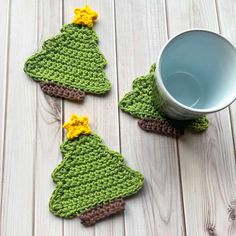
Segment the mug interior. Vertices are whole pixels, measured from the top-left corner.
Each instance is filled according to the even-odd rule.
[[[199,110],[218,110],[230,104],[236,98],[236,49],[225,39],[219,35],[210,31],[198,30],[193,30],[182,33],[170,40],[164,49],[160,57],[159,66],[160,76],[163,84],[170,96],[185,106]]]

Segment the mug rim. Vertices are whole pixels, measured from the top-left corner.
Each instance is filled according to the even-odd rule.
[[[179,106],[184,109],[197,113],[202,113],[204,114],[211,113],[222,110],[223,109],[232,104],[236,99],[236,95],[232,98],[230,99],[221,106],[218,105],[208,109],[201,109],[189,107],[176,100],[173,96],[169,93],[164,84],[161,75],[160,68],[158,65],[158,67],[157,69],[158,79],[160,87],[164,90],[166,95],[171,101]],[[158,64],[159,66],[160,61],[161,57],[162,56],[164,51],[170,42],[171,42],[179,36],[183,34],[193,32],[200,31],[213,34],[216,36],[221,38],[222,39],[232,47],[235,51],[236,54],[236,47],[226,38],[220,34],[210,30],[206,29],[196,28],[192,28],[194,29],[190,29],[182,31],[169,39],[166,42],[161,49],[158,58]]]

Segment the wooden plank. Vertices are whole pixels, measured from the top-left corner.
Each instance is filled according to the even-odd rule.
[[[8,54],[9,32],[9,18],[10,8],[9,6],[10,2],[8,1],[1,0],[0,3],[1,6],[0,11],[0,33],[1,37],[0,44],[0,61],[1,59],[0,68],[0,76],[1,80],[0,87],[0,137],[0,214],[1,212],[1,201],[2,193],[3,173],[4,151],[5,129],[5,119],[6,113],[5,115],[6,103],[7,81],[7,77],[8,65],[7,67],[8,59]]]
[[[137,125],[137,120],[130,116],[121,112],[120,114],[121,142],[121,149],[128,163],[134,168],[141,171],[145,177],[145,185],[143,190],[138,194],[127,201],[125,217],[125,227],[126,235],[144,236],[159,235],[185,235],[181,199],[178,164],[177,148],[175,139],[170,138],[144,132]],[[167,38],[165,7],[165,1],[140,1],[130,0],[128,1],[116,1],[117,48],[118,60],[118,73],[120,98],[127,92],[131,90],[132,81],[138,76],[147,74],[152,63],[154,63],[162,46],[165,42]]]
[[[5,155],[4,176],[1,219],[1,235],[8,236],[16,236],[20,235],[29,236],[33,235],[33,182],[34,178],[33,171],[36,142],[36,85],[26,77],[23,71],[23,66],[26,58],[32,53],[36,46],[37,14],[37,5],[35,1],[25,0],[27,1],[12,0],[10,7],[11,11],[10,14],[9,55],[7,76],[8,80],[7,106],[6,113]],[[19,15],[19,11],[24,12]]]
[[[117,104],[118,103],[117,96],[116,58],[115,47],[114,25],[113,8],[113,1],[108,1],[105,5],[103,0],[91,0],[85,2],[90,5],[92,9],[97,10],[100,16],[96,25],[95,28],[99,38],[99,47],[108,62],[106,70],[108,77],[112,84],[112,90],[105,96],[97,96],[87,95],[84,102],[80,105],[66,101],[64,106],[65,112],[65,120],[68,120],[71,114],[76,113],[82,115],[88,115],[90,118],[90,122],[92,130],[102,137],[106,145],[115,150],[119,151],[120,146],[119,143],[118,109]],[[107,235],[122,236],[124,231],[123,224],[123,215],[121,214],[113,217],[97,224],[93,227],[87,228],[81,225],[79,219],[77,218],[65,221],[65,236],[74,236],[101,235],[105,236]],[[73,8],[78,6],[78,3],[72,0],[64,1],[65,23],[71,23],[73,16]],[[81,2],[79,6],[82,7],[84,6]]]
[[[233,219],[235,206],[236,188],[235,159],[230,120],[228,109],[209,116],[211,125],[208,131],[201,135],[194,135],[187,133],[184,137],[179,140],[179,150],[184,202],[184,206],[187,234],[192,236],[207,235],[235,235],[235,224]],[[181,31],[190,28],[206,28],[218,32],[218,27],[215,4],[214,0],[195,0],[187,1],[183,0],[179,1],[169,0],[167,2],[168,22],[170,37]],[[232,208],[229,215],[228,208]]]
[[[62,113],[62,99],[57,99],[44,95],[39,86],[37,86],[37,129],[37,147],[35,167],[35,194],[34,198],[35,200],[34,236],[58,235],[57,236],[63,235],[63,220],[50,213],[48,205],[51,194],[56,187],[51,178],[51,174],[54,169],[61,160],[61,156],[59,147],[61,143],[62,135],[61,123]],[[55,0],[49,1],[43,0],[39,2],[38,16],[37,45],[36,51],[41,50],[43,42],[50,37],[59,33],[62,23],[62,2]]]
[[[235,1],[231,0],[227,1],[217,0],[219,1],[216,1],[217,10],[219,23],[220,33],[228,39],[229,39],[232,44],[236,47],[236,21],[235,17],[236,13],[236,6]],[[235,141],[236,139],[236,126],[234,120],[235,122],[236,116],[236,104],[235,102],[231,105],[230,109],[231,113],[231,124],[233,129],[234,139]]]

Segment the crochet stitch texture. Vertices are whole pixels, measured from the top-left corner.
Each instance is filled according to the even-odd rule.
[[[61,217],[70,217],[79,216],[82,214],[81,220],[89,225],[98,219],[98,220],[115,213],[124,208],[124,204],[116,201],[134,194],[143,186],[144,179],[142,174],[129,168],[124,162],[122,155],[110,149],[102,143],[102,139],[97,135],[93,133],[91,134],[81,134],[71,140],[66,140],[61,146],[61,151],[64,157],[62,161],[52,173],[52,178],[56,184],[56,188],[52,194],[49,205],[50,211],[54,214]],[[113,202],[113,204],[108,204]]]
[[[98,15],[98,13],[97,12],[92,10],[87,4],[84,8],[75,8],[74,10],[75,16],[72,22],[72,23],[81,25],[85,25],[89,27],[93,27],[93,24],[96,19],[97,19]]]
[[[125,203],[123,199],[119,199],[109,203],[105,204],[102,206],[97,207],[89,210],[80,215],[79,218],[81,219],[81,223],[87,226],[88,226],[92,225],[96,223],[96,221],[103,219],[119,212],[123,210],[124,210]]]
[[[106,76],[104,69],[107,62],[97,47],[98,38],[94,30],[86,26],[71,24],[69,24],[62,27],[60,34],[44,42],[42,51],[37,53],[28,59],[25,64],[24,71],[34,80],[38,82],[51,83],[69,88],[75,90],[96,94],[103,94],[111,89],[111,85]],[[54,96],[60,96],[58,93]]]
[[[81,134],[90,134],[91,132],[91,130],[88,123],[89,122],[89,118],[86,116],[82,117],[77,115],[78,114],[72,114],[69,122],[64,123],[63,128],[67,129],[67,139],[72,139],[79,136]]]
[[[84,100],[85,94],[83,91],[81,91],[74,89],[70,89],[64,86],[59,85],[52,83],[48,83],[40,82],[40,86],[43,92],[48,95],[51,96],[65,98],[72,101],[80,102]]]
[[[161,115],[158,109],[159,105],[158,92],[155,81],[154,72],[155,74],[156,64],[153,64],[148,75],[136,78],[133,82],[132,91],[127,93],[121,100],[119,103],[119,106],[121,110],[133,116],[133,117],[141,119],[139,122],[139,127],[147,131],[162,134],[168,136],[174,137],[178,137],[184,133],[182,128],[186,127],[194,132],[201,132],[205,131],[208,127],[208,120],[206,116],[201,117],[197,119],[188,121],[177,121],[169,119]]]

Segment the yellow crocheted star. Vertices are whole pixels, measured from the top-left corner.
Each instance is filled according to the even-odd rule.
[[[87,116],[79,116],[76,114],[72,114],[69,122],[64,123],[63,128],[67,129],[67,139],[72,139],[79,136],[81,134],[90,134],[91,132],[91,130],[88,123],[89,119]]]
[[[93,27],[93,24],[96,19],[97,19],[98,15],[98,13],[97,12],[92,10],[87,4],[84,8],[75,8],[74,10],[75,16],[72,22],[72,23],[81,25],[85,25],[91,28]]]

